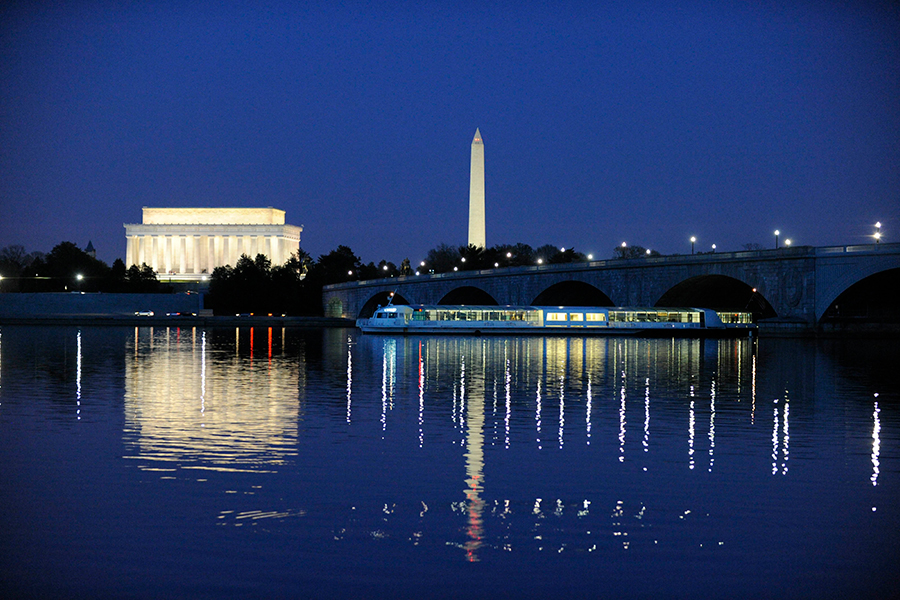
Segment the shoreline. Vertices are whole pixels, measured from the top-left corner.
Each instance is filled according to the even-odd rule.
[[[330,328],[355,327],[355,319],[328,317],[290,316],[148,316],[99,314],[93,315],[78,314],[76,315],[57,315],[37,316],[33,315],[18,317],[0,316],[0,326],[9,325],[62,325],[155,327],[176,326],[208,327],[225,326],[273,326],[307,328]]]
[[[314,329],[325,328],[356,328],[356,319],[336,317],[289,316],[148,316],[98,314],[57,314],[42,316],[33,315],[23,316],[0,316],[0,326],[81,326],[186,327],[282,327]],[[814,330],[807,329],[796,323],[763,322],[753,336],[759,339],[789,338],[826,339],[900,339],[900,328],[878,325],[867,327],[825,327]]]

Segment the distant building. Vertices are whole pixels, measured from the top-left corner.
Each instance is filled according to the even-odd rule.
[[[96,251],[93,245],[91,240],[89,240],[89,242],[86,248],[85,249],[85,253],[92,257],[92,258],[96,258]]]
[[[146,263],[164,278],[165,273],[176,279],[197,279],[213,271],[215,267],[229,265],[234,266],[243,253],[253,258],[258,254],[265,254],[275,266],[282,264],[299,250],[302,227],[285,224],[285,211],[270,207],[264,208],[157,208],[143,207],[142,224],[125,224],[127,244],[125,265],[139,265]]]

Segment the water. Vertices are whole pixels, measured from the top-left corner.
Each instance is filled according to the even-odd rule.
[[[361,336],[356,330],[3,327],[0,331],[0,594],[4,597],[714,597],[890,597],[900,554],[900,384],[896,373],[898,341],[723,340],[530,337],[486,338]]]

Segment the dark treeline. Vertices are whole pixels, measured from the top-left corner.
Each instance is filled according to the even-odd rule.
[[[205,306],[220,315],[251,313],[281,315],[321,315],[323,311],[321,300],[323,286],[336,283],[422,274],[589,261],[595,258],[570,248],[562,248],[548,244],[534,248],[527,244],[519,243],[482,248],[441,244],[427,252],[425,259],[413,265],[407,257],[398,265],[387,260],[365,263],[347,246],[342,245],[314,260],[302,249],[282,265],[273,265],[267,256],[259,253],[254,259],[244,254],[234,266],[217,267],[211,275]],[[47,254],[38,252],[26,253],[22,246],[9,246],[0,250],[0,292],[48,292],[71,291],[98,292],[167,292],[173,288],[159,282],[156,273],[147,265],[126,267],[120,258],[110,267],[70,242],[62,242]],[[626,259],[660,255],[639,246],[620,246],[613,249],[612,258]]]
[[[111,267],[78,247],[73,242],[61,242],[47,254],[39,252],[26,253],[24,247],[17,245],[8,246],[0,250],[0,292],[63,292],[68,291],[130,293],[151,293],[172,291],[169,287],[160,284],[154,271],[147,265],[126,267],[121,259],[116,259]]]

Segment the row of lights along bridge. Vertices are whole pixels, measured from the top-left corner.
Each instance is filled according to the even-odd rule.
[[[880,243],[882,235],[881,232],[882,223],[880,221],[875,223],[875,233],[873,234],[876,244]],[[696,236],[690,236],[691,248],[691,254],[695,254],[695,244],[697,240]],[[779,248],[779,240],[780,230],[774,230],[775,244],[775,249]],[[792,243],[791,239],[787,239],[783,242],[786,247],[790,247]],[[77,274],[75,279],[79,282],[83,279],[83,275]],[[426,266],[426,262],[421,260],[420,266],[423,270]],[[536,262],[539,265],[543,264],[543,258],[538,258]],[[717,250],[716,244],[712,244],[711,248],[713,253]],[[593,260],[593,254],[587,254],[587,260]],[[651,255],[651,250],[646,248],[646,255]],[[512,258],[512,252],[507,252],[507,258]],[[626,248],[628,243],[622,242],[621,247]],[[499,263],[495,262],[493,267],[499,268]],[[390,270],[386,264],[383,268],[385,271]],[[466,262],[466,258],[462,256],[461,262]],[[414,274],[421,275],[418,269]],[[458,267],[454,267],[453,271],[458,271]],[[347,275],[352,275],[353,271],[349,271]],[[560,251],[565,252],[564,246]],[[0,282],[4,278],[0,275]]]
[[[881,229],[882,225],[880,221],[875,224],[876,231],[873,236],[876,243],[880,243],[881,239]],[[691,250],[691,255],[695,254],[695,247],[697,240],[696,236],[690,236]],[[779,249],[779,242],[780,230],[774,230],[775,245],[775,249]],[[426,268],[426,262],[421,260],[420,265],[421,269],[416,271],[414,275],[420,275],[422,271]],[[784,240],[784,247],[790,247],[793,241],[789,238]],[[712,243],[711,249],[714,254],[718,246]],[[544,262],[542,258],[538,258],[535,263],[540,265]],[[593,260],[593,254],[587,254],[587,260]],[[622,242],[621,247],[626,248],[628,242]],[[651,249],[645,249],[648,256],[652,253]],[[493,267],[500,268],[499,262],[495,262]],[[507,252],[507,258],[512,258],[512,252]],[[384,264],[383,269],[388,272],[389,267]],[[462,257],[460,262],[465,263],[467,258]],[[460,267],[454,266],[453,271],[457,272]],[[561,249],[561,252],[566,252],[565,246]],[[348,275],[353,275],[352,271],[348,271]]]

